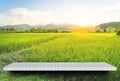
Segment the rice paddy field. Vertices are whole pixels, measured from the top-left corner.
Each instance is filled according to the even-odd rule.
[[[0,81],[120,81],[120,36],[118,36],[114,33],[1,33],[0,36]],[[111,64],[117,67],[117,71],[113,72],[5,72],[1,69],[8,64],[16,61],[25,62],[106,62]]]

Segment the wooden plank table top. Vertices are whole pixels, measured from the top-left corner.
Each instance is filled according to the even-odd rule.
[[[16,62],[12,63],[8,65],[3,68],[4,71],[116,71],[117,69],[116,67],[109,64],[105,62]]]

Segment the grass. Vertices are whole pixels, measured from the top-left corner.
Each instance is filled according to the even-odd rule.
[[[18,50],[27,48],[38,44],[46,41],[54,39],[59,36],[60,36],[58,33],[58,35],[50,33],[52,34],[45,33],[47,34],[43,33],[45,34],[41,33],[42,34],[36,33],[21,33],[23,34],[19,33],[14,34],[16,33],[9,33],[11,34],[7,33],[0,33],[0,53],[8,52],[12,52]]]
[[[63,34],[53,34],[55,33],[49,34],[27,34],[23,33],[25,34],[1,34],[0,36],[2,39],[4,43],[2,43],[1,42],[0,45],[3,44],[4,51],[1,51],[2,53],[0,57],[1,70],[0,73],[1,81],[65,81],[91,81],[119,81],[120,79],[120,60],[119,62],[120,56],[120,38],[118,35],[117,37],[115,33],[85,33],[77,34],[79,33]],[[11,73],[2,71],[2,67],[9,63],[13,62],[15,61],[34,62],[102,62],[104,61],[109,63],[117,67],[117,71],[115,72],[106,72],[108,73],[100,72],[27,72]],[[10,51],[6,53],[5,50],[7,50],[10,45],[12,49],[13,47],[15,51],[11,49]],[[16,45],[17,48],[15,49],[13,45],[13,44],[10,43],[12,42]],[[19,40],[20,44],[18,46],[17,43]],[[30,45],[27,46],[28,42]],[[8,39],[11,40],[11,42],[10,41],[8,41]],[[20,40],[24,40],[25,41],[20,41]],[[3,48],[0,47],[0,49],[3,49]],[[15,41],[16,41],[15,44],[14,42]],[[6,47],[4,47],[4,46],[8,46]],[[24,44],[22,43],[25,42]],[[0,40],[2,42],[1,39]],[[41,41],[42,39],[42,43]],[[6,44],[5,42],[6,40]],[[23,48],[24,46],[24,50]]]

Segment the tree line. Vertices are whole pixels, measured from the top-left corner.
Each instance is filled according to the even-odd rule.
[[[120,33],[120,22],[110,22],[108,23],[103,23],[97,26],[96,27],[96,32],[105,33],[111,33],[116,32],[118,36]]]
[[[32,28],[25,30],[17,30],[14,28],[0,28],[0,32],[3,33],[68,33],[73,32],[71,30],[67,30],[57,29],[48,29],[36,28]],[[116,28],[109,27],[105,29],[99,28],[101,27],[96,27],[95,31],[93,32],[100,33],[111,33],[116,32],[117,35],[120,35],[120,27],[115,29]]]
[[[71,31],[67,30],[55,29],[48,29],[36,28],[32,28],[25,30],[17,30],[14,28],[0,28],[0,32],[5,33],[69,33]]]

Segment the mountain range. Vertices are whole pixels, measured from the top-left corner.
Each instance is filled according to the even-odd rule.
[[[18,30],[22,31],[23,30],[27,30],[31,28],[35,28],[48,29],[53,29],[66,30],[70,29],[71,25],[69,24],[60,24],[56,25],[54,24],[40,25],[36,25],[32,26],[27,24],[21,24],[19,25],[10,25],[0,26],[0,28],[5,28],[3,29],[8,28],[15,28],[13,29],[20,31]],[[117,28],[120,27],[120,22],[110,22],[108,23],[103,23],[96,26],[94,27],[98,27],[102,29],[105,29],[109,27]]]

